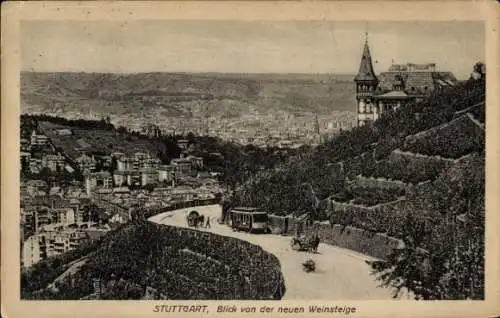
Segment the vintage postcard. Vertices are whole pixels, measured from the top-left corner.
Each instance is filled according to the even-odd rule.
[[[2,7],[2,315],[6,317],[200,317],[329,317],[333,316],[374,317],[491,317],[500,314],[498,232],[498,126],[498,5],[487,1],[403,2],[40,2],[6,2]]]

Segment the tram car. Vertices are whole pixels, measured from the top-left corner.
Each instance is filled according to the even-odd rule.
[[[269,233],[270,231],[268,223],[268,213],[252,207],[237,207],[230,210],[230,215],[231,227],[236,231],[258,232],[263,233]]]

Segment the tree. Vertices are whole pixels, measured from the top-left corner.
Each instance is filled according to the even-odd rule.
[[[424,250],[422,247],[424,241],[430,233],[426,228],[424,223],[418,220],[409,212],[406,217],[403,232],[407,234],[403,237],[403,247],[394,249],[392,253],[388,255],[387,260],[366,261],[372,268],[372,274],[376,275],[378,280],[382,282],[382,287],[390,287],[394,288],[393,298],[396,298],[405,290],[412,292],[416,299],[422,299],[426,300],[433,299],[434,285],[429,280],[427,276],[431,271],[428,251]],[[433,268],[432,272],[439,269]]]
[[[118,166],[118,163],[117,158],[113,156],[111,159],[111,163],[109,169],[109,171],[112,175],[117,168]]]
[[[485,75],[486,73],[486,67],[484,63],[482,62],[477,62],[474,66],[474,71],[482,75]]]
[[[476,63],[473,68],[473,73],[471,74],[471,78],[475,80],[484,79],[486,75],[486,67],[484,63],[480,61]]]
[[[38,178],[46,182],[50,185],[52,184],[52,181],[54,181],[54,176],[52,172],[49,168],[45,167],[41,169],[38,175]]]
[[[119,126],[117,130],[118,133],[122,133],[123,134],[127,133],[127,129],[125,127],[121,126]]]
[[[409,290],[419,299],[483,299],[484,293],[484,154],[473,154],[446,170],[433,182],[428,186],[419,188],[407,194],[406,217],[405,222],[398,231],[404,242],[404,248],[396,249],[386,260],[371,263],[374,274],[382,281],[384,286],[396,287],[396,295],[403,287]]]
[[[147,184],[142,187],[149,192],[155,191],[153,190],[157,187],[156,186],[155,184]]]
[[[125,299],[130,299],[135,300],[139,299],[143,296],[144,292],[142,288],[139,286],[135,284],[131,285],[133,286],[128,287],[127,294],[127,298]]]

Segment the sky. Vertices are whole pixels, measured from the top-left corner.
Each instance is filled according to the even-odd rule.
[[[22,69],[26,71],[60,71],[134,73],[139,72],[201,72],[246,73],[322,73],[355,74],[358,69],[366,31],[376,72],[385,72],[392,63],[436,63],[440,71],[451,71],[459,78],[467,78],[475,62],[485,60],[485,47],[484,26],[482,22],[465,21],[453,22],[372,22],[328,21],[261,21],[144,20],[126,22],[96,21],[23,21],[21,25],[21,57]]]

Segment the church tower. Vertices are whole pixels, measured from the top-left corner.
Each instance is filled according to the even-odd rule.
[[[373,97],[378,84],[378,80],[375,74],[373,67],[372,60],[368,43],[367,33],[358,73],[354,80],[356,86],[355,90],[357,103],[357,116],[358,126],[370,123],[374,119],[373,110],[374,106]]]
[[[318,117],[319,116],[315,115],[314,124],[314,132],[315,138],[318,144],[320,144],[322,141],[320,130],[320,127]]]

